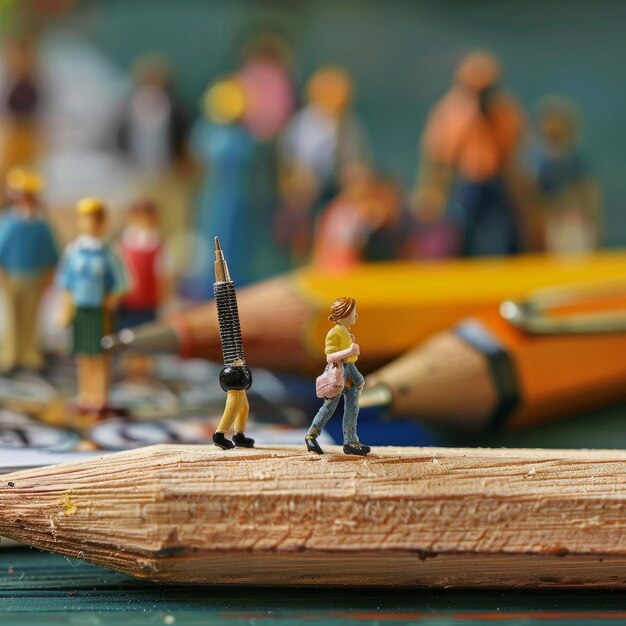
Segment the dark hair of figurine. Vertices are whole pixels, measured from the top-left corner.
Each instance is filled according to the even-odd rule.
[[[356,301],[352,298],[346,297],[342,297],[333,301],[330,310],[329,321],[335,323],[351,314],[356,305]]]

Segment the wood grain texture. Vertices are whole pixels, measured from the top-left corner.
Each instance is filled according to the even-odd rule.
[[[0,533],[43,549],[59,552],[142,578],[168,583],[298,585],[507,586],[565,586],[626,587],[626,453],[615,451],[520,450],[409,448],[375,448],[368,458],[345,456],[336,448],[319,457],[294,446],[223,452],[211,446],[157,446],[86,461],[5,475],[0,483]]]

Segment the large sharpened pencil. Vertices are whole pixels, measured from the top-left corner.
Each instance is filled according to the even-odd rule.
[[[517,450],[409,448],[375,448],[367,459],[337,454],[311,455],[296,446],[229,451],[199,446],[157,446],[69,464],[35,469],[3,476],[0,485],[0,533],[29,544],[143,578],[166,583],[206,584],[507,587],[626,587],[626,453],[618,451]]]
[[[369,376],[361,398],[361,407],[387,405],[391,414],[408,416],[435,426],[447,426],[470,431],[504,428],[513,430],[531,427],[565,417],[617,404],[626,400],[626,332],[537,335],[518,330],[494,309],[465,320],[452,329],[436,335]]]

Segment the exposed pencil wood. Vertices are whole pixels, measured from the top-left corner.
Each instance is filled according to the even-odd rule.
[[[151,580],[172,583],[298,585],[513,586],[562,586],[626,587],[626,453],[615,451],[512,450],[409,448],[375,448],[367,459],[339,454],[337,447],[323,457],[305,453],[302,448],[282,447],[222,452],[210,446],[158,446],[81,462],[3,475],[0,484],[0,534],[37,546]]]

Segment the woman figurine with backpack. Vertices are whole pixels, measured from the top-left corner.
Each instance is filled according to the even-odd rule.
[[[345,454],[365,456],[370,452],[370,447],[360,443],[356,431],[359,408],[359,397],[364,384],[364,378],[355,365],[360,351],[359,347],[350,331],[350,327],[357,319],[356,300],[344,296],[332,302],[329,320],[335,324],[326,336],[325,349],[328,364],[324,373],[317,379],[317,395],[324,398],[324,402],[317,413],[305,438],[307,451],[324,454],[317,440],[319,434],[334,413],[343,394],[344,400],[343,433],[344,442],[343,449]]]

